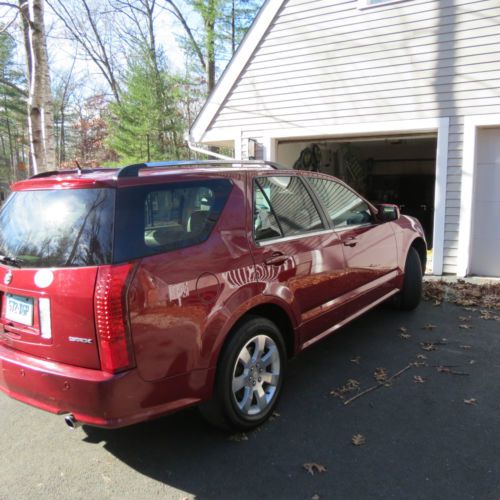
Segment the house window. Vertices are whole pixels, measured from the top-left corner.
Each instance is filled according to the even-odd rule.
[[[358,8],[362,9],[371,7],[375,7],[381,5],[392,4],[406,2],[409,0],[358,0]]]

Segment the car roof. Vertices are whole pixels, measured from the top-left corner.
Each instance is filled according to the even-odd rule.
[[[90,169],[60,170],[41,173],[23,181],[18,182],[12,185],[12,190],[48,189],[52,187],[67,188],[116,187],[123,184],[130,185],[132,183],[120,181],[127,179],[137,179],[133,184],[141,184],[144,178],[156,179],[160,176],[181,176],[187,173],[192,175],[222,172],[243,172],[254,171],[263,172],[267,171],[271,172],[289,170],[289,168],[274,162],[255,160],[180,160],[176,161],[150,162],[139,163],[117,168],[96,168]]]

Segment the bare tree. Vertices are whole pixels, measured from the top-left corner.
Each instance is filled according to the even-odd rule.
[[[97,67],[109,85],[113,96],[116,102],[120,103],[120,87],[117,72],[116,53],[113,55],[113,31],[115,27],[109,21],[110,12],[103,9],[103,1],[96,7],[87,0],[76,0],[71,3],[65,0],[47,0],[47,3],[63,24],[71,40],[81,47],[86,55]]]
[[[76,89],[77,85],[74,78],[73,72],[75,64],[75,57],[69,70],[55,74],[56,82],[54,86],[55,118],[57,145],[57,155],[59,166],[67,160],[67,139],[66,135],[68,108],[72,97]]]
[[[29,88],[28,103],[28,119],[30,146],[30,153],[31,167],[34,174],[56,168],[53,116],[53,109],[49,70],[44,20],[44,7],[43,0],[19,0],[19,9],[22,15],[22,25],[27,64]]]

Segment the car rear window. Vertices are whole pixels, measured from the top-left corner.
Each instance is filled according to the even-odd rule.
[[[72,189],[62,190],[20,191],[12,194],[0,211],[0,255],[15,259],[20,267],[69,267],[98,265],[110,263],[112,258],[112,246],[114,189]]]
[[[207,179],[207,180],[123,188],[117,190],[114,262],[119,262],[182,248],[201,243],[208,238],[218,219],[231,190],[232,184],[229,179]]]

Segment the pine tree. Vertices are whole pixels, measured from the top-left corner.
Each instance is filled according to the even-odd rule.
[[[26,117],[26,99],[27,95],[26,84],[21,72],[17,70],[14,61],[16,45],[12,38],[4,31],[0,36],[0,178],[9,183],[17,180],[23,171],[23,166],[27,162],[26,153],[27,128]]]
[[[108,146],[118,153],[121,162],[131,162],[180,158],[187,155],[183,141],[183,132],[186,127],[181,111],[181,99],[184,86],[180,78],[169,73],[163,60],[159,60],[156,64],[152,64],[150,59],[142,53],[133,59],[129,66],[120,104],[110,103],[109,131]]]

